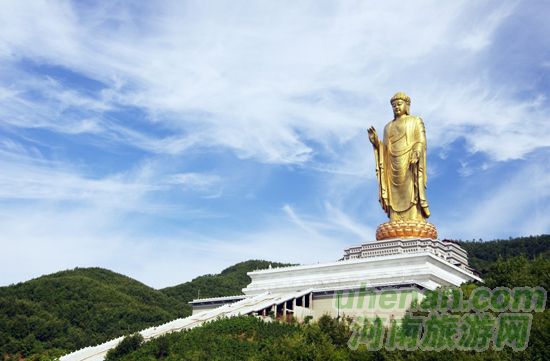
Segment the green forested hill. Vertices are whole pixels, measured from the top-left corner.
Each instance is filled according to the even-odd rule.
[[[237,264],[226,269],[222,273],[203,276],[177,286],[160,290],[156,290],[128,277],[100,268],[78,268],[40,277],[20,284],[0,288],[0,360],[2,355],[19,353],[25,355],[39,354],[46,350],[53,354],[59,354],[86,346],[98,344],[107,340],[180,317],[188,316],[192,310],[187,303],[196,297],[199,289],[201,297],[218,296],[240,294],[242,289],[250,282],[246,272],[269,267],[270,261],[251,260]],[[274,267],[282,264],[273,263]]]
[[[469,264],[484,276],[491,264],[499,259],[509,258],[519,256],[524,256],[529,259],[537,257],[550,258],[550,234],[515,238],[507,240],[495,240],[487,242],[472,242],[458,242],[468,253]]]
[[[0,288],[0,353],[11,353],[21,352],[27,355],[54,348],[69,350],[95,344],[150,325],[164,322],[183,315],[183,310],[177,307],[177,302],[164,294],[128,277],[100,268],[79,268],[69,271],[64,271],[45,276],[12,286]]]

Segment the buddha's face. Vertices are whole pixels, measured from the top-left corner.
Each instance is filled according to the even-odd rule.
[[[400,99],[396,99],[391,103],[394,115],[395,118],[408,114],[407,108],[407,104],[404,100]]]

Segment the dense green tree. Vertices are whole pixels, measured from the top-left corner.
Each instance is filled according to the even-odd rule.
[[[325,318],[321,321],[308,324],[292,324],[280,322],[265,322],[251,316],[246,316],[217,320],[195,329],[167,335],[162,338],[145,343],[137,350],[118,359],[125,361],[156,360],[160,358],[158,352],[160,348],[170,351],[163,353],[162,359],[167,361],[186,360],[272,360],[284,361],[305,360],[449,360],[457,361],[468,360],[488,361],[527,360],[537,361],[548,360],[547,348],[549,320],[547,313],[538,313],[537,322],[534,318],[529,347],[525,351],[516,352],[507,347],[502,351],[488,350],[483,352],[454,350],[437,352],[417,350],[413,351],[369,351],[361,344],[357,350],[351,350],[344,342],[334,342],[334,334],[342,332],[342,335],[349,335],[351,331],[347,323]]]
[[[99,343],[180,317],[188,316],[191,312],[188,302],[197,297],[197,291],[201,288],[201,296],[212,296],[241,294],[241,290],[250,282],[246,272],[269,267],[270,262],[257,260],[239,263],[226,269],[219,275],[207,275],[168,289],[156,290],[130,278],[101,268],[78,268],[45,276],[26,282],[6,287],[0,287],[0,355],[14,355],[19,353],[27,357],[34,355],[47,354],[49,350],[58,350],[62,353]],[[274,267],[283,265],[274,263]]]
[[[522,255],[530,259],[540,256],[544,258],[550,258],[550,234],[522,237],[505,240],[497,240],[486,242],[457,242],[468,252],[469,264],[483,275],[487,272],[490,264],[500,258],[509,258]]]
[[[108,351],[104,361],[111,361],[116,360],[137,350],[144,341],[143,337],[139,332],[134,334],[126,337],[114,348]]]

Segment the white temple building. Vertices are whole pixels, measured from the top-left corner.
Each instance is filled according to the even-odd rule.
[[[218,298],[196,299],[189,303],[193,306],[193,314],[198,314],[215,309],[221,305],[239,301],[246,297],[250,297],[265,293],[282,295],[289,294],[300,294],[308,290],[308,302],[299,299],[287,301],[278,305],[269,305],[263,308],[258,306],[255,314],[280,318],[291,314],[300,319],[304,313],[300,306],[310,310],[306,313],[316,319],[326,314],[336,317],[340,316],[377,315],[401,319],[414,299],[420,301],[425,290],[433,290],[441,286],[458,286],[467,281],[481,280],[468,265],[467,254],[456,242],[427,239],[393,239],[364,244],[344,250],[344,257],[339,261],[321,264],[293,266],[248,272],[251,282],[243,291],[244,295]],[[338,304],[347,302],[349,297],[356,297],[360,291],[376,299],[372,302],[363,302],[365,307],[338,307]],[[379,303],[376,298],[395,292],[398,298],[404,301],[394,307],[376,307]],[[411,295],[407,299],[399,295]]]

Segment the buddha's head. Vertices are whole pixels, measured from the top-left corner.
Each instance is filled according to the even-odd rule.
[[[403,115],[410,115],[410,97],[402,92],[397,92],[390,100],[395,119]]]

